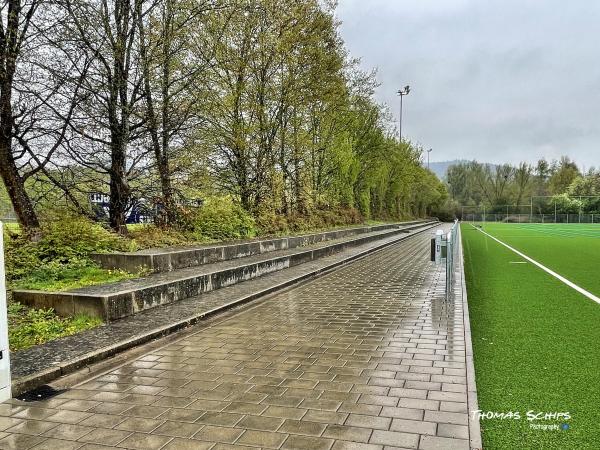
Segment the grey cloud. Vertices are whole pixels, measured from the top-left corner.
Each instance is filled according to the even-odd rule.
[[[394,92],[400,87],[410,83],[413,92],[405,99],[403,135],[428,147],[434,147],[434,160],[472,158],[492,162],[528,160],[532,162],[541,157],[554,158],[566,153],[585,166],[600,164],[600,2],[544,0],[339,0],[338,17],[343,21],[341,30],[351,55],[361,57],[364,69],[377,68],[381,85],[377,92],[377,99],[388,104],[397,118],[398,100]]]

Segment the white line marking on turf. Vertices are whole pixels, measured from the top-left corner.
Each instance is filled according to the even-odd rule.
[[[538,267],[559,280],[568,286],[577,291],[588,298],[599,304],[600,304],[600,298],[596,296],[588,291],[575,284],[569,280],[538,262],[526,255],[493,236],[479,228],[475,227],[474,228],[492,239],[520,256]]]
[[[526,261],[510,261],[509,264],[526,264]]]

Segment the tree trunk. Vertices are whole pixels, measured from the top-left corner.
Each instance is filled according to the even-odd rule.
[[[141,11],[138,15],[138,25],[141,44],[140,48],[144,81],[144,94],[147,106],[148,127],[161,185],[166,224],[174,224],[176,220],[176,208],[171,181],[171,174],[169,166],[169,135],[170,129],[169,125],[170,95],[169,89],[171,72],[170,67],[170,45],[172,17],[172,2],[167,0],[164,16],[163,32],[161,93],[162,97],[161,115],[162,135],[159,140],[160,128],[155,109],[150,80],[150,61],[145,40],[145,31]]]
[[[3,134],[0,137],[0,172],[19,223],[30,237],[38,236],[40,224],[37,215],[34,210],[33,205],[25,189],[24,182],[19,174],[14,160],[12,154],[11,139]]]
[[[18,171],[13,155],[12,150],[13,117],[11,104],[12,86],[12,75],[13,71],[6,70],[3,77],[4,79],[1,87],[0,98],[0,175],[3,180],[13,207],[18,219],[19,223],[30,237],[34,237],[39,236],[39,230],[40,224],[32,203],[25,189],[24,182]],[[7,61],[6,65],[11,66]]]
[[[126,170],[126,157],[125,144],[122,138],[118,137],[113,137],[112,141],[111,156],[110,183],[109,223],[111,228],[120,234],[127,235],[126,216],[127,208],[130,195],[130,188],[127,181]]]

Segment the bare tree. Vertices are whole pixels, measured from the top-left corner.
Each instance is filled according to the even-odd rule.
[[[74,136],[68,147],[68,155],[78,164],[108,176],[110,197],[109,212],[109,223],[112,229],[120,233],[126,233],[126,214],[132,200],[131,177],[135,174],[140,163],[146,162],[146,153],[141,146],[135,146],[137,140],[141,138],[146,117],[138,113],[143,97],[143,80],[140,59],[138,32],[138,16],[148,13],[143,0],[116,0],[109,2],[102,0],[86,0],[82,1],[64,0],[62,5],[68,16],[63,28],[61,39],[56,44],[64,59],[75,62],[75,68],[68,71],[57,69],[56,74],[69,89],[76,80],[81,84],[76,110],[71,118],[65,117]]]
[[[7,0],[1,4],[0,9],[1,18],[0,23],[0,172],[20,224],[29,232],[33,232],[39,228],[39,221],[30,198],[25,189],[24,179],[19,172],[17,165],[18,155],[13,154],[13,142],[15,135],[15,124],[18,111],[13,110],[13,90],[18,61],[20,57],[31,29],[31,23],[41,2],[37,0],[31,0],[24,4],[19,0]]]

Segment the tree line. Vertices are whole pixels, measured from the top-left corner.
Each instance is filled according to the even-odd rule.
[[[358,61],[349,56],[340,37],[334,2],[282,0],[8,0],[2,4],[0,27],[0,174],[20,225],[34,235],[40,226],[40,204],[63,204],[82,214],[91,214],[86,194],[95,190],[109,195],[109,227],[126,234],[126,212],[136,198],[152,198],[161,205],[163,226],[177,226],[181,196],[230,195],[252,214],[308,214],[313,208],[356,207],[366,217],[397,217],[429,214],[445,202],[445,186],[421,165],[421,148],[396,138],[386,108],[374,102],[375,75],[359,70]]]
[[[570,158],[563,156],[558,160],[548,161],[542,158],[534,165],[524,162],[517,165],[505,164],[495,165],[480,163],[475,161],[449,166],[446,177],[449,194],[455,203],[455,207],[464,206],[487,207],[490,212],[503,212],[508,205],[511,211],[532,211],[537,214],[554,212],[563,213],[600,213],[600,170],[593,167],[585,171],[581,170]]]

